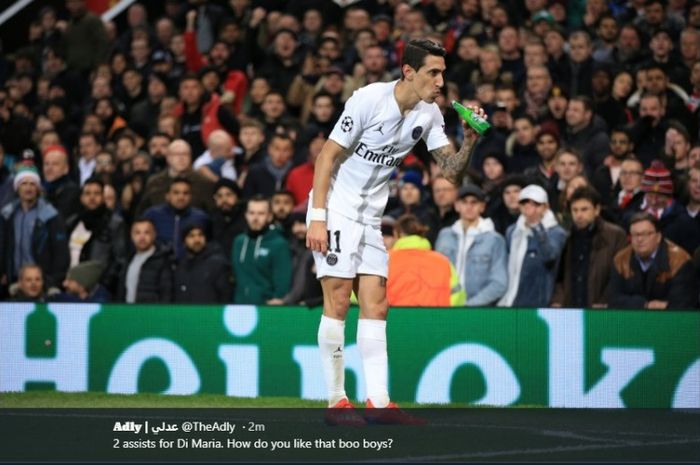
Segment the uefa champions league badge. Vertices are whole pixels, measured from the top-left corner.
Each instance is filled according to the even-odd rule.
[[[341,130],[346,133],[351,131],[353,127],[354,124],[352,118],[349,116],[345,116],[341,122]]]

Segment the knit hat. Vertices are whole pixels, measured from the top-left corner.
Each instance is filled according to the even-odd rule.
[[[242,192],[240,188],[236,182],[232,180],[227,178],[221,177],[216,183],[214,187],[214,193],[218,192],[219,188],[225,187],[232,191],[238,198],[242,198]]]
[[[205,225],[201,222],[196,220],[189,220],[182,226],[181,233],[181,238],[183,241],[192,230],[196,229],[200,229],[205,236],[207,235],[207,229]]]
[[[415,185],[418,189],[422,191],[423,187],[422,180],[422,176],[418,173],[414,171],[407,171],[402,177],[400,181],[400,187],[408,183]]]
[[[29,162],[23,162],[18,169],[14,177],[13,185],[16,192],[19,186],[24,180],[28,180],[33,181],[39,188],[41,185],[41,180],[37,169],[33,163]]]
[[[668,195],[673,195],[674,188],[671,174],[662,162],[658,160],[654,160],[648,169],[644,171],[644,174],[642,182],[642,190],[645,192],[650,192]]]
[[[101,262],[94,260],[90,260],[78,264],[69,269],[67,273],[66,279],[75,281],[81,285],[86,291],[90,292],[98,282],[103,270],[103,265]]]

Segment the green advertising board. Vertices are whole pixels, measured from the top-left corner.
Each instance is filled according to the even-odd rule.
[[[527,405],[616,408],[621,407],[700,408],[700,312],[553,309],[456,309],[396,308],[390,314],[387,334],[390,362],[390,391],[394,400],[427,403],[460,402],[498,406]],[[220,393],[240,397],[289,396],[320,400],[326,396],[316,339],[320,311],[298,307],[121,305],[4,303],[0,305],[0,392],[42,389],[120,393],[155,392],[170,394]],[[347,321],[345,351],[347,391],[354,398],[365,398],[361,363],[355,340],[357,309],[353,309]]]

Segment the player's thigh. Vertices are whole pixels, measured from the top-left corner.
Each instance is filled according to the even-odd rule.
[[[372,275],[388,277],[388,254],[385,247],[380,227],[368,225],[364,227],[362,236],[358,246],[358,250],[356,257],[357,275]]]

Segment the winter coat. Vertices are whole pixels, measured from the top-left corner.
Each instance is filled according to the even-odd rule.
[[[178,303],[201,304],[212,303],[230,303],[232,299],[232,284],[231,267],[229,262],[217,244],[207,244],[203,250],[197,255],[192,255],[188,252],[186,256],[177,264],[174,274],[173,302]]]
[[[267,300],[275,298],[282,299],[289,291],[292,277],[291,258],[288,243],[280,231],[273,226],[271,226],[261,234],[252,235],[248,232],[239,234],[234,240],[232,256],[235,284],[234,303],[239,304],[245,304],[264,305]]]
[[[607,304],[609,296],[610,275],[612,270],[612,260],[617,253],[627,245],[627,236],[624,230],[613,224],[598,218],[595,223],[589,258],[587,288],[587,307],[599,304]],[[572,235],[567,240],[563,250],[554,294],[551,301],[564,307],[572,306],[572,259]]]
[[[438,237],[435,249],[446,256],[454,266],[461,270],[460,281],[466,292],[466,306],[487,306],[494,305],[504,294],[508,286],[507,265],[507,255],[504,237],[495,231],[493,223],[490,219],[482,218],[472,244],[466,249],[467,238],[461,220],[456,221],[453,225],[442,229]],[[463,266],[458,265],[463,262]]]
[[[151,208],[145,212],[144,216],[152,221],[156,228],[156,240],[163,245],[167,245],[174,249],[177,257],[180,258],[184,255],[184,248],[183,239],[181,236],[183,227],[188,223],[194,222],[203,226],[208,232],[209,226],[209,220],[207,215],[200,209],[193,207],[189,207],[182,212],[178,212],[169,204],[165,203]]]
[[[82,246],[79,262],[94,260],[107,264],[100,281],[110,292],[115,293],[122,267],[124,266],[127,252],[125,225],[124,221],[120,215],[109,210],[105,210],[101,223],[92,232],[90,239]],[[75,215],[67,220],[66,225],[68,239],[81,220],[79,215]]]
[[[172,301],[173,276],[175,265],[175,259],[171,248],[156,245],[156,250],[142,265],[139,276],[136,294],[135,303],[166,303]],[[120,275],[118,294],[118,302],[126,302],[126,277],[129,265],[134,257],[133,253],[126,262]]]
[[[645,280],[641,267],[634,253],[631,245],[622,250],[615,256],[610,288],[609,308],[644,308],[649,301],[654,300],[668,301],[668,309],[697,307],[697,282],[694,269],[688,253],[671,241],[663,240],[660,245],[649,269]]]
[[[38,213],[32,235],[32,254],[35,264],[41,268],[44,274],[46,288],[61,286],[70,263],[67,236],[64,222],[56,209],[41,197],[37,203]],[[4,223],[4,243],[2,247],[4,271],[7,275],[10,283],[16,281],[14,258],[14,250],[16,246],[14,219],[16,213],[21,207],[18,199],[2,208],[1,213]]]

